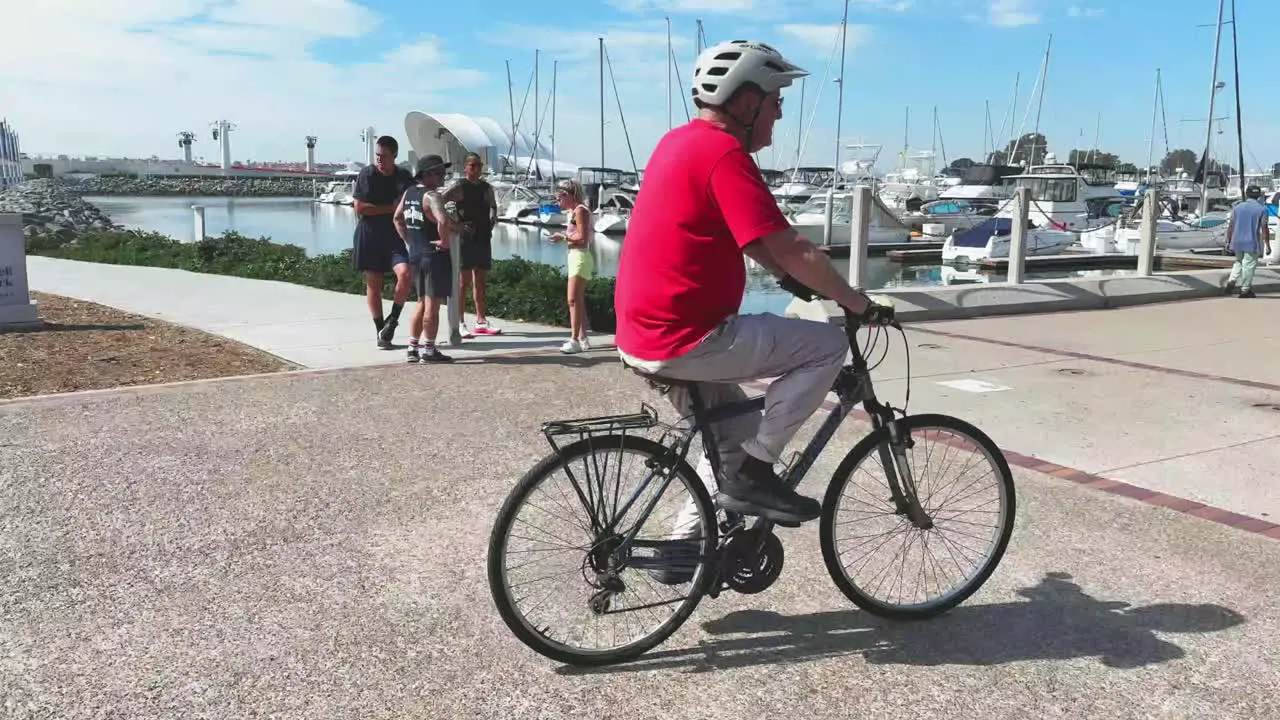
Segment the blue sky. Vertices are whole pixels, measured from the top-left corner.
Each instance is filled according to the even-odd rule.
[[[300,159],[305,134],[319,135],[318,156],[324,160],[360,159],[363,126],[403,138],[403,115],[412,110],[487,115],[505,124],[510,116],[505,60],[509,62],[518,110],[540,49],[540,106],[545,104],[556,71],[556,158],[584,165],[600,162],[597,36],[605,38],[636,163],[641,166],[667,125],[666,17],[681,77],[689,80],[698,18],[709,42],[746,37],[769,41],[811,72],[801,111],[799,87],[789,91],[786,116],[761,164],[780,167],[795,159],[798,125],[812,123],[802,161],[830,165],[835,155],[837,36],[843,0],[604,0],[568,4],[556,15],[547,4],[494,0],[461,3],[385,0],[45,0],[6,10],[12,40],[0,48],[0,113],[17,125],[27,152],[171,157],[177,154],[177,131],[197,131],[196,155],[216,156],[208,123],[222,117],[234,121],[233,154],[237,159]],[[903,142],[904,114],[909,105],[912,149],[930,149],[932,108],[937,104],[947,159],[982,154],[986,99],[997,131],[1009,113],[1016,72],[1022,74],[1014,121],[1030,132],[1036,109],[1027,112],[1050,33],[1053,43],[1040,125],[1055,153],[1091,146],[1101,112],[1101,147],[1139,164],[1146,159],[1157,67],[1162,70],[1170,147],[1203,148],[1217,2],[1204,0],[854,0],[850,3],[842,140],[883,144],[880,168],[892,167]],[[1238,0],[1247,165],[1268,167],[1280,158],[1280,100],[1268,96],[1270,0]],[[1214,115],[1230,117],[1218,139],[1218,156],[1236,165],[1230,25],[1224,27],[1220,79],[1227,82]],[[606,77],[606,163],[631,166],[611,84]],[[685,121],[683,84],[672,93],[674,122]],[[46,51],[50,33],[60,39],[56,58]],[[1163,131],[1157,127],[1156,160],[1164,153]],[[522,126],[533,117],[531,99]]]

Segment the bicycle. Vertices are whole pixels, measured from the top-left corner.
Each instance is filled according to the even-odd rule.
[[[704,454],[716,478],[721,467],[712,424],[764,409],[764,394],[712,408],[705,407],[695,385],[684,383],[691,391],[691,428],[659,422],[655,409],[643,402],[638,413],[545,422],[541,430],[553,450],[523,476],[502,504],[489,540],[487,575],[492,598],[507,627],[527,646],[552,660],[579,666],[605,665],[635,659],[665,640],[687,620],[704,596],[716,597],[727,588],[746,595],[762,592],[780,577],[784,560],[783,544],[772,531],[777,522],[715,508],[706,486],[686,460],[695,435],[701,435]],[[878,341],[880,327],[867,326],[877,333],[864,352],[857,339],[862,317],[845,310],[845,330],[852,356],[832,385],[838,401],[801,453],[794,453],[780,476],[794,489],[859,402],[873,426],[838,465],[823,497],[819,528],[821,549],[827,572],[840,591],[862,610],[893,620],[927,619],[942,614],[965,601],[985,583],[1002,559],[1013,530],[1016,502],[1012,473],[1002,452],[986,434],[964,420],[940,414],[907,415],[910,395],[910,355],[905,332],[895,319],[886,324],[898,330],[907,349],[907,387],[903,410],[880,402],[873,389],[868,358]],[[998,515],[984,559],[963,581],[932,600],[904,604],[873,596],[873,590],[855,581],[841,563],[837,517],[845,501],[844,491],[864,461],[876,457],[885,471],[886,511],[862,519],[881,517],[896,521],[904,534],[916,529],[926,550],[941,525],[956,520],[931,504],[935,492],[921,499],[913,472],[917,431],[945,431],[971,441],[997,478],[995,509],[975,511]],[[570,570],[552,578],[580,574],[590,592],[584,610],[593,621],[612,615],[677,605],[675,613],[635,640],[593,649],[551,638],[548,620],[531,619],[517,609],[516,589],[528,583],[512,583],[509,574],[532,563],[508,569],[505,564],[513,539],[530,539],[514,533],[519,511],[527,507],[538,508],[530,496],[562,469],[574,492],[561,491],[559,507],[580,503],[591,518],[569,526],[588,534],[588,544],[554,546],[530,553],[572,552]],[[581,483],[570,468],[580,462],[584,471],[608,469],[608,453],[638,455],[649,473],[625,502],[619,487],[609,492],[602,481]],[[681,511],[696,510],[697,518],[675,523],[673,540],[647,540],[636,537],[664,494],[677,484],[690,493]],[[663,586],[688,585],[689,591],[671,600],[618,608],[619,600],[629,589],[656,588],[654,581]],[[812,299],[814,292],[786,277],[779,283],[801,299]],[[661,392],[678,382],[631,369]],[[558,611],[548,611],[551,621],[584,611],[583,605],[573,601]],[[941,592],[940,564],[918,569],[927,586],[930,573]],[[940,540],[956,565],[967,545]],[[658,441],[632,431],[661,431]],[[623,521],[637,507],[640,513],[634,524]],[[560,535],[543,530],[544,536],[568,544]],[[564,445],[556,441],[565,436],[578,438]],[[640,498],[656,487],[653,497],[641,503]]]

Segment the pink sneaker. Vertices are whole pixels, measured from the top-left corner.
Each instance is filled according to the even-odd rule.
[[[484,323],[477,323],[473,331],[474,335],[499,335],[503,331],[492,327],[486,322]]]

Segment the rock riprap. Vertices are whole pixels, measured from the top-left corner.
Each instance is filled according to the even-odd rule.
[[[233,178],[183,176],[138,178],[124,177],[96,177],[79,180],[66,180],[60,181],[84,195],[183,196],[302,197],[313,197],[313,189],[318,185],[322,187],[324,182],[301,178]]]
[[[0,213],[20,213],[23,217],[24,234],[29,237],[38,235],[51,234],[68,237],[84,231],[115,229],[119,227],[98,207],[82,199],[78,193],[53,180],[37,179],[0,192]]]

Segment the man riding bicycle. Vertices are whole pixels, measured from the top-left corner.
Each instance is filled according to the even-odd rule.
[[[706,457],[697,472],[721,508],[794,526],[820,516],[820,502],[789,489],[772,468],[797,430],[821,405],[850,350],[844,331],[834,325],[767,314],[738,314],[746,282],[744,254],[779,278],[790,276],[855,313],[864,314],[878,307],[841,277],[823,252],[799,235],[782,214],[750,155],[771,144],[774,125],[782,115],[781,89],[809,74],[768,45],[755,41],[729,41],[707,49],[698,57],[692,80],[692,95],[699,114],[687,124],[665,134],[652,153],[631,215],[616,282],[617,347],[624,362],[642,372],[694,383],[708,408],[747,397],[738,383],[772,376],[763,417],[750,412],[717,424],[714,429],[724,469],[714,483]],[[688,391],[677,384],[667,396],[682,416],[691,412]]]

